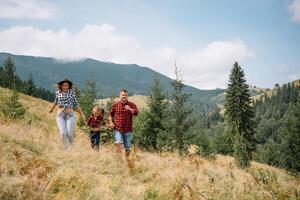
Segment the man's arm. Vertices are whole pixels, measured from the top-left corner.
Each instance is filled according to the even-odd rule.
[[[115,105],[113,105],[111,111],[109,113],[109,119],[108,117],[109,121],[109,126],[112,128],[114,128],[113,118],[115,114]]]

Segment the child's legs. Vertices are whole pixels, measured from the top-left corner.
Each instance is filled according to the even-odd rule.
[[[67,133],[67,137],[69,141],[70,144],[73,144],[74,130],[74,124],[75,122],[74,117],[74,113],[72,112],[68,113],[66,113],[66,117]]]
[[[90,133],[91,143],[91,147],[94,149],[99,149],[100,138],[101,134],[100,136],[100,131],[91,131]]]
[[[67,148],[68,145],[67,140],[67,126],[66,124],[65,113],[63,112],[59,113],[58,113],[56,117],[56,121],[61,137],[62,142],[64,146],[64,148]]]

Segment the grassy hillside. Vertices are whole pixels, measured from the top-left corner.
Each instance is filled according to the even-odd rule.
[[[90,149],[87,135],[76,127],[76,133],[75,144],[71,150],[63,151],[55,121],[55,113],[49,114],[48,110],[51,104],[25,95],[20,95],[21,101],[27,109],[27,113],[24,119],[13,121],[0,117],[0,199],[120,199],[124,200],[133,199],[139,200],[144,199],[233,199],[300,199],[300,179],[288,174],[283,170],[253,162],[250,168],[243,170],[237,168],[232,157],[217,155],[216,160],[209,160],[193,155],[181,158],[175,153],[151,153],[141,151],[135,147],[130,162],[136,166],[128,165],[126,160],[115,156],[113,144],[103,144],[99,152],[95,152]],[[0,89],[1,94],[6,95],[11,91]]]

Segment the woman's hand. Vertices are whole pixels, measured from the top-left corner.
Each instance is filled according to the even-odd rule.
[[[108,126],[109,127],[113,129],[114,127],[114,123],[112,122],[110,122]]]
[[[77,108],[77,110],[79,113],[81,117],[85,122],[86,120],[86,118],[79,105]]]
[[[82,112],[81,117],[86,123],[86,118],[84,114]]]

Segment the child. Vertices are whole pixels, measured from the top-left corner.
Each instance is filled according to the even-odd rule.
[[[87,125],[91,128],[90,132],[91,146],[94,150],[99,150],[100,136],[101,136],[100,131],[100,127],[103,120],[104,113],[104,109],[100,109],[99,107],[95,106],[92,110],[92,114],[88,119],[87,121]]]

